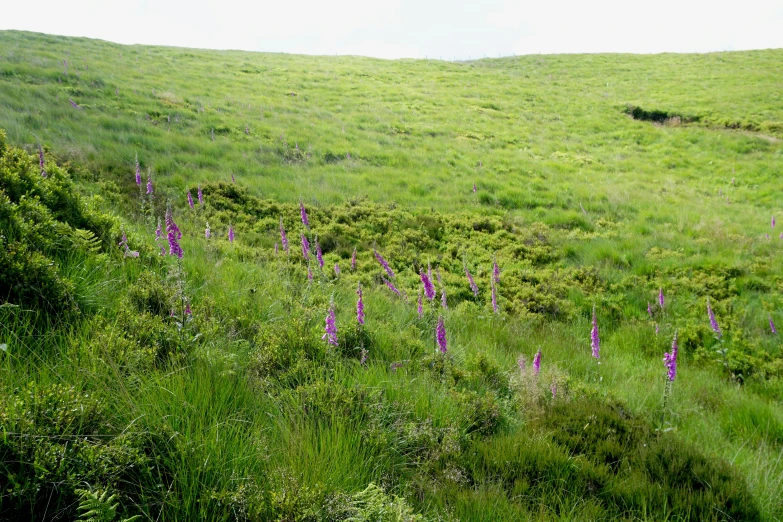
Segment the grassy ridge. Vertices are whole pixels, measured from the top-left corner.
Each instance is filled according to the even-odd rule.
[[[770,229],[770,215],[780,214],[780,51],[658,56],[537,56],[459,63],[292,56],[114,45],[90,40],[0,32],[0,120],[12,145],[46,148],[44,181],[35,157],[9,147],[0,157],[3,241],[16,245],[0,262],[54,266],[52,288],[77,311],[60,314],[19,293],[0,309],[2,460],[0,518],[73,519],[93,490],[117,494],[118,515],[166,520],[456,520],[777,520],[783,517],[783,383],[783,354],[767,320],[783,325],[779,228]],[[153,232],[169,205],[184,236],[182,262],[159,256]],[[429,264],[441,274],[450,309],[427,303],[422,318],[415,311],[420,272]],[[47,195],[57,190],[75,194],[70,177],[81,192],[100,195],[75,205],[93,224],[71,221]],[[679,331],[681,365],[664,413],[662,354]],[[300,232],[320,242],[326,262],[324,271],[301,259]],[[373,248],[388,258],[405,301],[385,288]],[[590,313],[595,303],[602,340],[601,365],[589,356]],[[155,182],[155,199],[140,194],[132,175],[136,156]],[[330,302],[335,306],[340,346],[333,349],[320,338]],[[489,278],[493,255],[502,266],[498,315],[492,312]],[[664,125],[631,119],[628,106],[668,113]],[[445,357],[433,349],[437,316],[445,317],[449,347]],[[273,254],[281,218],[291,240],[291,256]],[[365,288],[366,326],[355,325],[357,283]],[[53,221],[74,240],[29,235]],[[705,314],[708,295],[724,334],[715,338]],[[184,190],[204,190],[205,204],[188,209]],[[299,222],[299,198],[310,209],[311,231]],[[139,258],[122,257],[122,227]],[[469,266],[481,289],[474,298],[462,266]],[[667,306],[645,310],[663,286]],[[544,355],[541,373],[535,376],[530,363],[538,349]],[[357,248],[357,270],[349,269],[353,247]],[[103,242],[84,241],[85,227]],[[42,289],[32,274],[27,288]],[[27,201],[42,194],[41,208]],[[225,239],[230,224],[238,240]],[[207,220],[214,236],[203,238]]]

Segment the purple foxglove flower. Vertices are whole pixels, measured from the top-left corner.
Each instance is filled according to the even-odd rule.
[[[665,308],[664,307],[664,294],[661,286],[659,290],[658,303],[661,309]]]
[[[383,280],[387,287],[395,293],[396,295],[401,296],[401,293],[391,281],[385,278],[383,278]]]
[[[444,288],[440,291],[442,292],[441,299],[441,304],[444,309],[448,309],[447,300],[447,298],[445,292],[445,288]]]
[[[593,310],[592,325],[591,336],[591,340],[592,356],[597,359],[600,357],[599,351],[600,349],[600,341],[596,315],[595,304]]]
[[[663,359],[664,365],[667,370],[667,377],[670,382],[674,381],[676,376],[678,347],[677,344],[677,331],[675,333],[672,344],[671,352],[665,352]]]
[[[300,216],[303,224],[309,229],[310,225],[307,213],[304,205],[300,199]]]
[[[517,360],[517,364],[520,371],[520,372],[524,373],[526,369],[526,359],[524,355],[520,355]]]
[[[160,249],[160,254],[161,256],[165,256],[166,254],[166,250],[163,244],[161,244],[159,245]]]
[[[322,340],[326,340],[330,344],[334,346],[338,346],[337,331],[335,321],[334,305],[332,304],[329,309],[325,319],[325,332],[323,336],[322,335]]]
[[[236,183],[234,174],[232,173],[231,175],[232,183]]]
[[[138,258],[139,256],[139,252],[137,251],[133,251],[129,249],[126,249],[124,256],[125,257]]]
[[[772,319],[770,315],[769,318],[769,324],[771,331],[772,334],[777,334],[777,330],[776,329]]]
[[[181,239],[182,235],[178,227],[174,221],[171,211],[168,211],[166,217],[166,229],[169,246],[169,255],[174,255],[181,259],[183,257],[184,253],[178,241]]]
[[[187,194],[187,200],[190,208],[193,209],[194,209],[194,204],[191,193],[188,189]]]
[[[199,182],[198,186],[197,191],[198,200],[200,205],[203,206],[204,203],[203,198],[203,193]]]
[[[313,280],[313,274],[311,268],[308,263],[308,279],[311,283]]]
[[[652,319],[653,317],[653,313],[652,311],[650,302],[648,302],[647,305],[647,312],[650,318]]]
[[[781,233],[779,237],[782,241],[783,239],[783,233]]]
[[[776,224],[775,217],[776,216],[772,215],[771,220],[771,227],[774,228]]]
[[[69,101],[73,108],[79,110],[82,108],[79,105],[72,100],[69,100]]]
[[[283,223],[282,216],[280,219],[280,223],[279,227],[281,239],[282,246],[284,251],[288,254],[289,250],[289,245],[287,235],[284,228]]]
[[[556,397],[557,391],[557,385],[554,381],[550,386],[550,390],[552,394],[552,397],[553,401]]]
[[[494,313],[498,313],[497,296],[496,285],[493,278],[492,278],[491,283],[491,298],[493,310]]]
[[[473,193],[476,193],[477,192],[477,188],[475,182],[473,184]]]
[[[208,221],[206,224],[205,233],[205,237],[206,239],[210,239],[211,235],[211,231]]]
[[[765,236],[768,241],[770,238],[770,237],[768,233],[766,233]]]
[[[358,297],[357,302],[357,321],[359,325],[365,325],[365,316],[363,300],[363,294],[362,289],[361,282],[358,283],[357,292]]]
[[[499,267],[496,260],[493,259],[493,278],[495,283],[499,283],[500,281],[500,272]]]
[[[466,276],[470,285],[470,287],[475,296],[478,297],[479,294],[479,290],[470,272],[467,267],[467,265],[466,264],[464,269]]]
[[[231,243],[233,243],[235,237],[233,227],[232,225],[229,225],[228,232],[228,238]]]
[[[149,195],[153,195],[153,184],[151,178],[151,176],[148,172],[148,178],[146,186],[146,194]]]
[[[422,295],[421,290],[418,295],[418,297],[417,310],[419,318],[423,318],[423,312]]]
[[[366,366],[368,358],[368,350],[364,348],[362,348],[361,353],[360,363],[362,366]]]
[[[386,260],[375,250],[374,249],[374,254],[376,259],[379,263],[385,270],[389,276],[389,277],[394,278],[395,276],[394,272],[392,270]]]
[[[446,332],[443,317],[439,315],[438,322],[436,328],[436,334],[437,344],[439,349],[441,353],[445,354],[447,351],[447,343]]]
[[[303,255],[304,259],[309,261],[309,256],[310,246],[309,242],[304,234],[302,232],[301,237],[301,242]]]
[[[186,307],[184,312],[186,316],[191,316],[192,314],[192,313],[189,302],[188,304],[187,302]]]
[[[39,159],[40,173],[42,177],[46,178],[47,174],[44,167],[44,152],[41,146],[39,144],[39,149],[38,153],[39,155]]]
[[[122,231],[121,240],[118,244],[118,245],[123,247],[126,248],[128,247],[128,242],[126,234],[123,227]]]
[[[442,288],[443,282],[442,284],[442,279],[439,267],[436,270],[436,275],[439,286],[441,286]]]
[[[155,232],[156,237],[156,241],[160,240],[160,239],[162,236],[162,227],[160,218],[158,218],[157,228]]]
[[[540,371],[542,352],[540,348],[534,357],[533,361],[533,365],[534,373],[537,377]]]
[[[335,263],[334,268],[335,275],[338,276],[340,275],[341,271],[338,263]]]
[[[322,269],[324,265],[324,262],[321,249],[318,241],[317,236],[315,242],[316,254],[316,258],[320,268]]]
[[[707,308],[710,325],[713,331],[717,334],[718,338],[722,337],[722,333],[720,328],[716,320],[713,310],[712,310],[709,298],[707,300]]]
[[[135,179],[137,186],[141,187],[142,183],[142,178],[140,170],[140,165],[138,161],[138,157],[136,155],[135,170]]]
[[[351,260],[351,271],[355,271],[356,269],[356,252],[357,254],[356,246],[353,251],[352,257]]]
[[[657,322],[655,325],[655,334],[658,335],[659,333],[659,325]]]
[[[431,301],[435,298],[435,290],[430,278],[428,276],[421,268],[420,271],[420,278],[422,282],[425,296]]]

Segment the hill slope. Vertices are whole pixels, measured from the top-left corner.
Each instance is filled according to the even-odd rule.
[[[146,519],[357,520],[615,519],[776,520],[783,517],[783,352],[774,325],[783,325],[783,234],[769,220],[781,217],[783,138],[783,51],[643,56],[619,55],[533,56],[455,63],[339,57],[310,57],[136,46],[17,32],[0,32],[0,188],[0,366],[1,372],[0,519],[72,519],[89,505],[106,510],[108,520],[139,514]],[[676,338],[679,348],[676,380],[670,382],[661,359]],[[357,323],[357,292],[361,292],[366,321]]]

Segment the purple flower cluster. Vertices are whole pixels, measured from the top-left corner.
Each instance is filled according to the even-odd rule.
[[[494,278],[491,281],[491,299],[493,311],[494,313],[498,313],[497,294],[496,286]]]
[[[517,360],[517,364],[520,371],[524,373],[526,369],[526,359],[524,355],[520,355]]]
[[[316,254],[316,258],[320,268],[324,268],[324,262],[322,253],[317,237],[316,238],[315,242]]]
[[[708,297],[707,302],[707,308],[710,325],[712,329],[717,335],[720,338],[722,334],[721,330],[718,324],[711,306],[710,302]]]
[[[374,255],[376,259],[379,263],[384,269],[391,278],[395,278],[395,275],[388,263],[375,249],[374,251]]]
[[[600,357],[599,350],[600,352],[600,343],[599,332],[597,323],[596,310],[594,304],[593,310],[592,321],[591,340],[592,356],[597,359]]]
[[[121,241],[119,242],[119,246],[122,246],[124,249],[124,257],[139,258],[139,252],[130,250],[130,248],[128,244],[128,240],[124,229],[122,231]]]
[[[338,276],[340,275],[341,271],[338,263],[335,263],[334,268],[335,275]]]
[[[138,161],[138,156],[136,156],[135,167],[135,179],[137,186],[141,187],[142,183],[142,179],[140,169],[140,165]]]
[[[397,295],[401,297],[401,293],[391,281],[385,278],[383,278],[383,280],[387,287]]]
[[[359,325],[365,325],[365,314],[363,300],[363,295],[361,283],[358,283],[357,292],[358,297],[357,302],[357,321]]]
[[[647,312],[650,318],[652,319],[653,317],[653,313],[652,311],[650,302],[648,302],[647,305]]]
[[[322,340],[326,340],[330,344],[334,346],[338,346],[337,331],[335,320],[334,305],[332,304],[329,308],[328,312],[325,319],[325,332],[323,336],[322,335]]]
[[[187,200],[190,208],[193,209],[194,209],[194,203],[190,190],[188,190],[187,193]]]
[[[769,316],[769,323],[770,329],[772,334],[777,334],[777,330],[776,329],[773,321],[771,316]]]
[[[229,225],[228,232],[228,238],[231,243],[233,243],[235,237],[233,227],[232,225]]]
[[[310,246],[309,242],[304,234],[302,232],[301,237],[301,242],[303,255],[304,259],[309,261],[309,256]]]
[[[420,267],[420,278],[422,282],[423,286],[424,293],[428,300],[432,301],[436,295],[434,287],[431,280],[430,276],[426,273]]]
[[[280,223],[279,227],[281,239],[282,246],[287,255],[289,251],[289,244],[287,236],[283,224],[282,216],[280,219]]]
[[[171,210],[168,210],[166,216],[166,229],[169,246],[169,255],[174,255],[181,259],[183,257],[184,253],[179,243],[182,235],[172,216]]]
[[[772,215],[771,220],[771,227],[774,228],[776,224],[775,217],[776,216]]]
[[[437,344],[440,351],[444,354],[447,352],[447,345],[446,332],[443,317],[439,315],[438,322],[436,328],[436,334]]]
[[[149,195],[153,195],[153,184],[151,179],[151,175],[148,171],[148,177],[146,187],[146,194]]]
[[[198,185],[197,189],[197,193],[198,199],[200,205],[203,206],[204,202],[203,201],[203,193],[199,183]]]
[[[534,373],[537,376],[540,372],[541,362],[542,352],[540,348],[534,357],[533,361],[533,365]]]
[[[447,300],[447,298],[445,292],[445,288],[442,288],[441,293],[441,304],[444,309],[448,309]]]
[[[417,310],[417,311],[419,318],[423,318],[423,302],[421,290],[418,295]]]
[[[661,309],[665,308],[664,307],[665,302],[664,299],[664,294],[661,286],[659,290],[658,303]]]
[[[500,272],[499,267],[496,260],[494,258],[493,261],[493,279],[495,283],[499,283],[500,281]]]
[[[310,225],[307,213],[304,205],[301,201],[299,202],[300,206],[300,214],[302,222],[309,230],[310,226]]]
[[[357,251],[356,246],[353,251],[352,257],[351,260],[351,270],[354,271],[356,270],[356,257]]]
[[[470,285],[470,287],[475,296],[478,297],[479,293],[479,290],[469,270],[465,264],[465,268],[464,268],[466,276]]]
[[[206,239],[210,239],[211,235],[211,231],[208,221],[206,224],[205,233],[205,237]]]
[[[677,331],[675,333],[672,344],[671,352],[665,352],[663,359],[664,365],[667,369],[667,377],[670,382],[674,381],[676,376],[678,347],[677,342]]]

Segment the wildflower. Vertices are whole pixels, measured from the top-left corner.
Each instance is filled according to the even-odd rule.
[[[525,355],[520,355],[518,359],[517,360],[517,364],[520,371],[520,372],[524,373],[526,369],[526,360],[524,356]]]
[[[445,327],[443,317],[439,315],[438,322],[436,328],[436,334],[437,344],[441,353],[445,354],[447,351],[447,343]]]
[[[420,271],[420,278],[422,282],[425,296],[431,301],[435,298],[435,290],[430,278],[428,276],[421,268]]]
[[[772,215],[771,220],[771,227],[774,228],[776,224],[775,217],[776,216]]]
[[[477,188],[475,182],[473,184],[473,193],[476,193],[477,192]]]
[[[767,233],[766,232],[765,236],[768,241],[770,239],[770,235]]]
[[[438,283],[442,288],[443,282],[442,284],[442,279],[439,267],[436,270],[436,275]]]
[[[422,294],[421,290],[418,295],[418,301],[417,310],[419,318],[422,318],[423,316]]]
[[[599,359],[600,342],[599,333],[597,322],[595,304],[593,310],[592,325],[591,336],[591,340],[592,356],[597,359]]]
[[[236,183],[234,174],[232,173],[231,175],[232,183]]]
[[[138,156],[136,156],[135,167],[135,179],[137,186],[141,187],[142,183],[142,179],[140,169],[140,165],[138,161]]]
[[[194,209],[194,204],[191,193],[188,189],[187,194],[187,200],[190,208],[193,209]]]
[[[665,352],[663,359],[664,365],[667,369],[667,377],[670,382],[672,382],[675,380],[677,367],[677,355],[678,351],[677,340],[677,332],[675,332],[672,344],[671,352]]]
[[[284,228],[283,223],[282,216],[280,219],[280,223],[279,227],[281,239],[282,246],[284,251],[288,254],[289,250],[289,245],[287,237],[287,235]]]
[[[72,100],[69,100],[69,101],[73,108],[79,110],[81,109],[77,103]]]
[[[316,238],[315,242],[316,252],[316,258],[320,268],[323,268],[324,264],[322,253],[317,237]]]
[[[444,287],[441,291],[442,295],[441,296],[441,304],[444,309],[448,309],[447,302],[447,300],[445,292],[445,288]]]
[[[494,313],[498,313],[497,296],[496,285],[493,278],[491,285],[491,298],[493,310]]]
[[[163,244],[161,244],[160,246],[159,244],[160,250],[160,254],[161,256],[165,256],[166,254],[166,250]]]
[[[657,322],[655,325],[655,334],[658,335],[659,333],[659,325]]]
[[[162,235],[162,227],[160,218],[158,218],[157,227],[156,231],[155,232],[156,237],[156,241],[160,240],[160,239]]]
[[[151,173],[148,172],[148,178],[146,186],[146,194],[149,195],[153,195],[153,184],[151,178]]]
[[[39,149],[38,153],[39,155],[39,159],[40,173],[42,177],[46,178],[47,174],[44,167],[44,152],[41,146],[39,144]]]
[[[300,199],[300,216],[303,224],[309,229],[310,225],[307,213],[304,205]]]
[[[325,332],[323,336],[322,335],[322,340],[326,340],[330,344],[334,346],[338,346],[337,331],[335,321],[334,305],[331,304],[325,319]]]
[[[719,338],[723,335],[722,334],[721,330],[717,322],[708,297],[707,302],[707,308],[710,325],[713,330]]]
[[[772,319],[770,315],[769,318],[769,324],[771,331],[772,334],[777,334],[777,330],[776,329]]]
[[[362,289],[361,282],[358,283],[357,292],[358,297],[357,302],[357,321],[359,325],[364,325],[365,321],[365,316],[363,300],[363,294]]]
[[[205,237],[206,239],[210,239],[211,235],[211,231],[208,221],[206,224],[205,233]]]
[[[361,366],[366,366],[368,358],[368,351],[367,349],[362,347],[361,351],[360,362]]]
[[[661,309],[665,308],[664,307],[664,294],[661,286],[659,290],[658,302]]]
[[[335,263],[334,268],[335,275],[338,276],[340,275],[341,271],[338,263]]]
[[[278,243],[276,242],[275,241],[274,248],[274,252],[276,258],[279,253]]]
[[[533,365],[534,373],[537,377],[540,371],[542,352],[540,348],[534,357],[533,361]]]
[[[352,257],[351,260],[351,270],[354,271],[356,270],[356,246],[353,251]]]
[[[431,267],[431,265],[428,261],[428,268],[427,275],[431,283],[433,281],[433,277]]]
[[[197,192],[198,200],[200,205],[203,206],[204,203],[203,198],[203,193],[199,183],[197,188]]]
[[[500,281],[500,272],[499,267],[496,260],[493,259],[493,278],[495,283],[499,283]]]
[[[469,282],[471,289],[477,298],[479,294],[479,290],[466,264],[464,268],[466,276]]]
[[[175,255],[181,259],[184,253],[178,241],[181,239],[182,235],[178,227],[174,221],[171,211],[169,210],[166,215],[166,229],[169,246],[169,255]]]
[[[383,278],[383,280],[387,287],[395,293],[396,295],[401,296],[401,293],[391,281],[385,278]]]
[[[648,302],[647,305],[647,312],[650,318],[652,319],[653,317],[653,313],[652,311],[650,302]]]
[[[192,313],[189,302],[188,304],[187,302],[184,312],[186,316],[191,316],[192,314]]]
[[[135,258],[139,257],[139,251],[131,251],[128,244],[128,240],[125,232],[123,227],[122,232],[121,240],[118,245],[124,247],[124,257],[130,257]]]
[[[389,277],[394,278],[395,276],[394,272],[393,272],[388,263],[376,250],[374,250],[374,254],[376,259],[379,263],[385,270],[389,276]]]
[[[228,232],[228,238],[231,243],[233,243],[235,235],[234,234],[233,226],[231,225],[229,225]]]
[[[310,246],[309,242],[304,234],[303,233],[301,234],[301,238],[302,250],[304,259],[309,261],[309,256]]]
[[[553,382],[550,386],[550,390],[552,394],[552,397],[553,401],[556,397],[557,391],[557,386],[556,382]]]
[[[313,274],[311,268],[308,263],[308,279],[311,283],[313,280]]]

